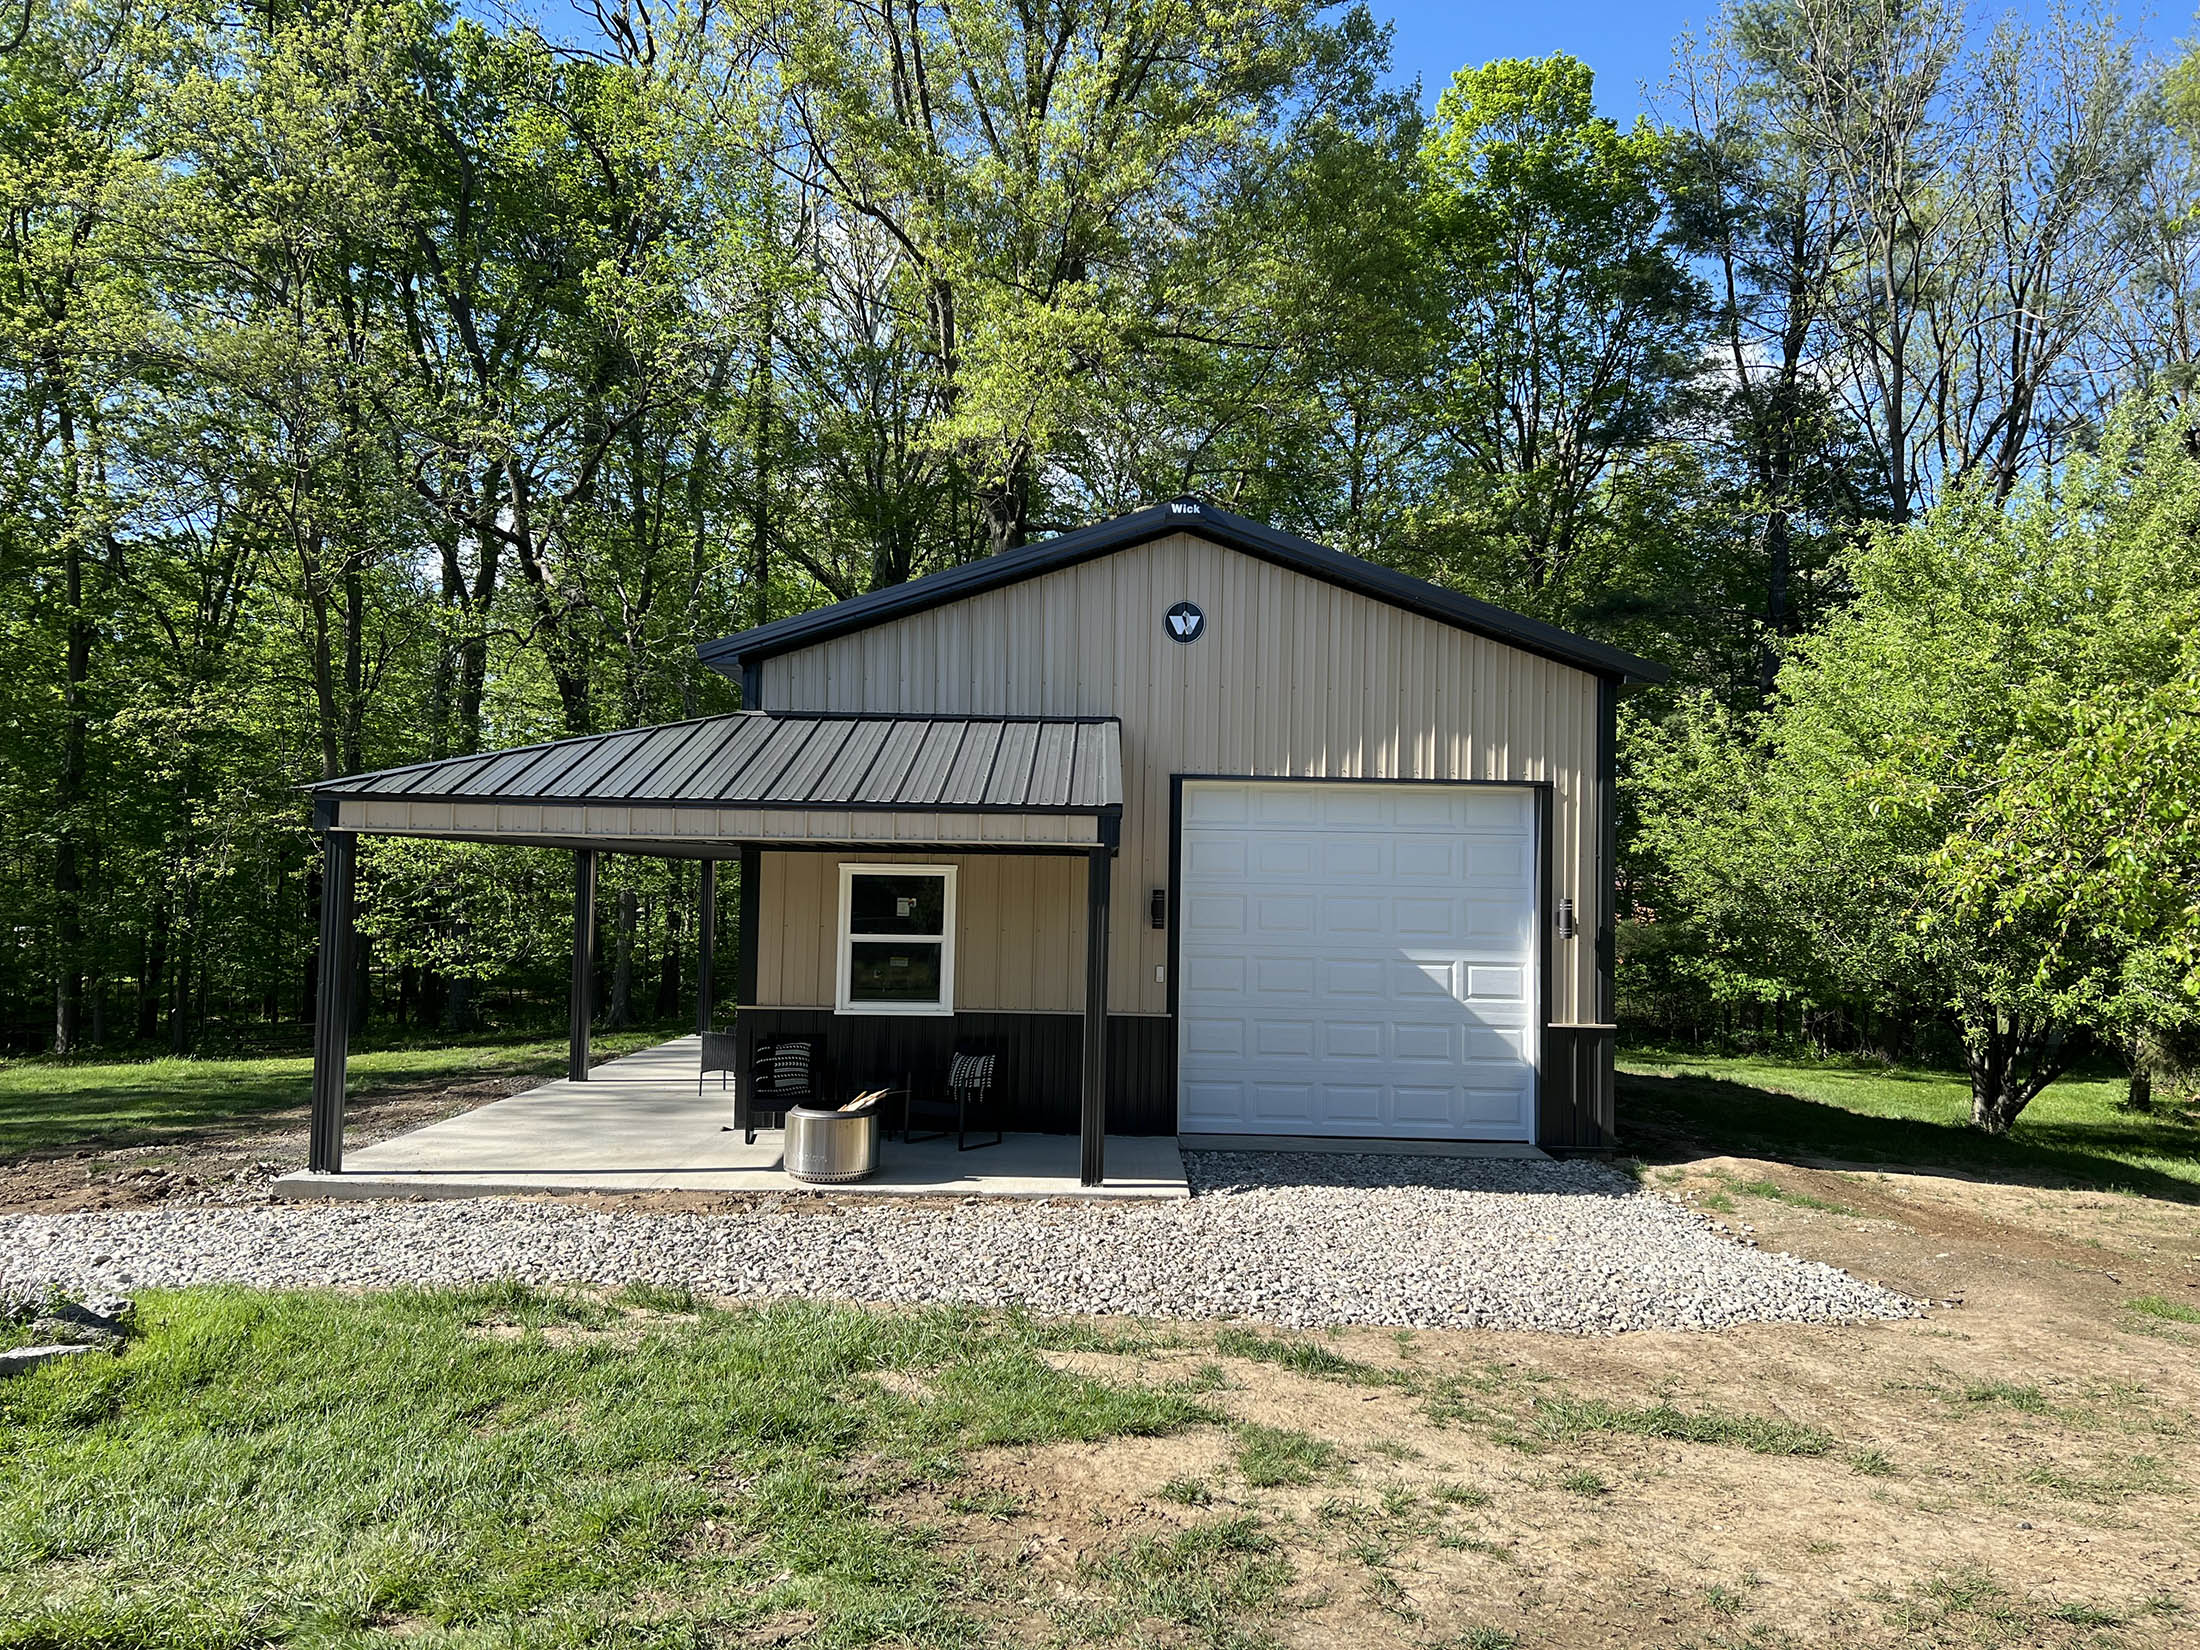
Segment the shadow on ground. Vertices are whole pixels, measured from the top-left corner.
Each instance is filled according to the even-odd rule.
[[[2200,1184],[2123,1160],[2124,1156],[2161,1156],[2167,1148],[2200,1159],[2200,1130],[2159,1117],[2039,1124],[2021,1120],[2010,1137],[1995,1139],[1963,1124],[1875,1116],[1819,1101],[1702,1074],[1658,1075],[1621,1073],[1617,1081],[1623,1149],[1654,1163],[1721,1154],[1751,1156],[1815,1167],[1865,1163],[1892,1172],[1953,1173],[2002,1184],[2115,1190],[2184,1203],[2200,1203]]]

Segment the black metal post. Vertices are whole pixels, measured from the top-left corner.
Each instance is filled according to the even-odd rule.
[[[713,971],[715,947],[716,905],[716,862],[706,859],[701,862],[699,898],[699,952],[696,1029],[699,1036],[710,1031],[712,1022]]]
[[[759,978],[761,874],[761,850],[752,843],[740,848],[737,947],[736,1011],[756,1004]]]
[[[324,831],[312,1097],[309,1136],[309,1168],[315,1172],[337,1174],[342,1168],[345,1093],[353,983],[356,838],[351,832]]]
[[[1088,857],[1087,933],[1081,1110],[1080,1114],[1081,1184],[1092,1186],[1101,1184],[1104,1177],[1107,1075],[1106,1032],[1111,854],[1106,848],[1092,850]]]
[[[575,850],[575,868],[573,953],[569,1008],[570,1045],[568,1079],[582,1082],[588,1079],[593,986],[597,879],[597,856],[593,850]]]

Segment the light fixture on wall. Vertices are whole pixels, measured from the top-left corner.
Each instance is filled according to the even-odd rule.
[[[1576,938],[1579,931],[1575,913],[1575,904],[1571,895],[1558,899],[1555,920],[1558,934],[1561,939],[1570,941]]]
[[[1167,891],[1162,888],[1151,889],[1149,905],[1150,925],[1154,930],[1164,930],[1167,924]]]

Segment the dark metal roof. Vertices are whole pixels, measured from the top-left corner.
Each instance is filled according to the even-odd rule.
[[[1188,497],[1117,517],[1041,542],[699,645],[702,662],[735,678],[758,661],[1067,567],[1173,533],[1187,533],[1436,620],[1616,681],[1644,683],[1665,680],[1665,667],[1626,652],[1330,548]]]
[[[1120,725],[1112,718],[993,718],[741,712],[346,776],[307,787],[324,798],[563,804],[597,803],[815,809],[1097,813],[1120,812],[1123,796]]]

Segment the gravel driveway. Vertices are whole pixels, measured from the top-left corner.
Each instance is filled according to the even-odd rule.
[[[1917,1315],[1920,1304],[1825,1265],[1747,1247],[1601,1164],[1264,1153],[1186,1153],[1193,1198],[1157,1204],[967,1202],[949,1205],[799,1198],[711,1214],[625,1212],[501,1199],[238,1207],[184,1206],[52,1216],[0,1216],[0,1289],[50,1283],[85,1292],[222,1281],[271,1286],[453,1284],[498,1278],[611,1285],[646,1279],[722,1296],[1021,1303],[1040,1313],[1241,1318],[1297,1327],[1338,1324],[1546,1330],[1579,1333],[1715,1327],[1753,1321],[1832,1322]]]

